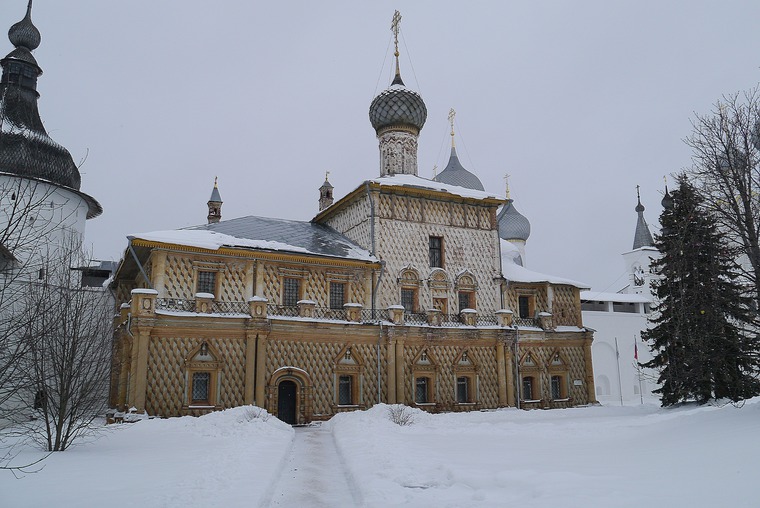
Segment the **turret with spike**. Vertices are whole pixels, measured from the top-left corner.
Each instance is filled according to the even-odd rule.
[[[334,201],[333,194],[333,187],[328,180],[329,172],[325,172],[325,181],[319,189],[320,194],[319,203],[319,211],[321,211],[328,207],[332,205]]]
[[[207,218],[209,224],[216,223],[220,222],[222,216],[221,211],[222,206],[223,202],[220,196],[218,188],[218,180],[215,176],[214,186],[209,201],[207,202],[208,208],[208,214]]]
[[[647,223],[643,215],[645,208],[642,204],[640,198],[640,189],[638,185],[636,186],[637,192],[637,206],[634,208],[638,215],[638,216],[633,245],[633,251],[642,247],[650,247],[654,245],[653,239]]]

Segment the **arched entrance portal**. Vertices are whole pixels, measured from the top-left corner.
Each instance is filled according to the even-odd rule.
[[[288,424],[303,424],[311,422],[313,401],[312,386],[309,375],[302,369],[291,366],[278,368],[272,375],[266,388],[267,394],[267,400],[266,407],[269,412]]]
[[[292,425],[297,423],[297,386],[295,382],[290,380],[282,380],[278,386],[278,404],[277,417],[284,422]]]

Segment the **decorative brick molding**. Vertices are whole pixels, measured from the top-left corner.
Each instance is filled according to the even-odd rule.
[[[495,312],[497,320],[498,326],[503,327],[511,327],[513,324],[513,312],[508,309],[502,309]]]
[[[297,304],[299,311],[299,317],[312,318],[315,316],[315,312],[316,302],[309,300],[299,300]]]
[[[362,313],[363,305],[356,303],[347,303],[343,305],[346,313],[346,320],[353,322],[361,322],[362,318]]]
[[[427,315],[427,323],[431,326],[441,326],[442,322],[442,314],[440,310],[436,309],[428,309],[426,313]]]
[[[478,316],[477,310],[473,309],[464,309],[459,313],[463,323],[468,326],[477,326],[477,314]]]
[[[394,324],[399,325],[404,325],[404,307],[399,305],[393,305],[388,307],[388,312],[391,320]]]
[[[268,299],[258,296],[254,296],[248,299],[249,309],[251,317],[255,319],[267,319],[267,307]]]
[[[155,317],[155,305],[158,292],[151,289],[142,289],[138,288],[131,291],[132,299],[131,310],[133,317]]]

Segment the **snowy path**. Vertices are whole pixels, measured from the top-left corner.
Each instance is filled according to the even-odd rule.
[[[295,428],[295,436],[292,448],[282,470],[279,480],[273,486],[263,506],[308,508],[325,507],[357,507],[362,505],[357,492],[349,479],[343,462],[338,454],[331,431],[318,425],[317,426]]]

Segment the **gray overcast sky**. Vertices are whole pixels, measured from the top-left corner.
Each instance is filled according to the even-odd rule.
[[[406,84],[420,92],[430,112],[419,141],[420,176],[431,178],[434,164],[444,168],[448,158],[448,110],[457,109],[458,151],[464,166],[478,175],[488,190],[504,194],[504,173],[511,173],[510,185],[517,209],[531,220],[532,232],[527,248],[527,267],[591,283],[596,290],[617,290],[625,284],[621,253],[631,248],[636,220],[635,185],[641,185],[646,220],[656,227],[664,176],[690,164],[690,152],[683,142],[695,112],[708,112],[721,95],[753,88],[760,78],[760,1],[512,2],[414,1],[272,2],[190,0],[107,2],[100,0],[36,0],[32,18],[44,37],[35,55],[44,72],[39,82],[41,116],[51,136],[70,150],[76,162],[84,159],[82,189],[103,203],[104,215],[87,223],[87,239],[100,259],[118,259],[126,248],[126,234],[204,224],[214,177],[218,175],[225,219],[251,214],[308,221],[317,211],[318,190],[328,169],[338,198],[379,173],[377,142],[366,113],[373,96],[390,83],[390,21],[395,8],[402,12],[401,67]],[[0,5],[0,24],[4,30],[24,16],[26,0],[4,0]],[[0,52],[6,54],[13,48],[4,37]]]

